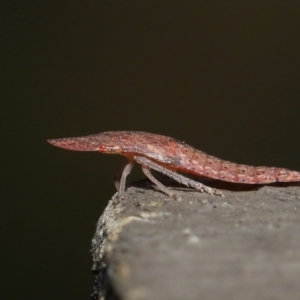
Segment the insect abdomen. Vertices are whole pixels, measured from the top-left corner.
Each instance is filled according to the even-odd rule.
[[[195,149],[187,148],[185,153],[185,157],[182,159],[180,169],[184,172],[189,172],[196,175],[229,182],[251,184],[264,184],[276,182],[293,182],[300,181],[300,174],[299,172],[281,168],[260,166],[256,167],[247,165],[233,163],[229,161],[222,160]]]
[[[260,166],[257,167],[245,165],[231,163],[226,161],[221,161],[221,165],[218,176],[215,178],[225,181],[233,182],[237,183],[254,184],[266,184],[276,182],[295,182],[300,180],[300,173],[295,171],[290,170],[281,168]]]

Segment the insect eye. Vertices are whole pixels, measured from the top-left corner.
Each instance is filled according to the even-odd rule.
[[[103,145],[99,146],[99,151],[102,151],[100,152],[104,151],[103,152],[108,151],[107,147]]]
[[[120,152],[121,148],[118,146],[112,146],[102,145],[100,146],[99,147],[99,152],[110,153],[116,153]]]

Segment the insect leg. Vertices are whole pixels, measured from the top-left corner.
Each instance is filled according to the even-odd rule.
[[[133,160],[129,160],[120,166],[120,167],[117,171],[114,176],[114,182],[116,187],[118,191],[118,198],[121,199],[125,196],[124,195],[126,184],[126,179],[127,177],[130,173],[133,167],[134,163],[134,161]]]
[[[212,195],[214,194],[217,195],[224,196],[221,192],[213,188],[208,187],[201,183],[188,178],[181,175],[164,167],[163,167],[144,157],[140,156],[135,156],[134,158],[137,162],[143,166],[148,168],[148,173],[150,168],[161,173],[173,179],[178,182],[187,186],[189,186],[201,191],[201,192],[205,192]],[[162,187],[157,184],[158,181],[151,175],[156,181],[154,182],[145,172],[143,168],[142,168],[146,176],[153,182],[161,188]],[[170,194],[165,191],[166,189],[169,191],[164,185],[164,189],[160,189],[164,192],[169,195]],[[160,183],[159,181],[160,185],[163,185]]]
[[[171,198],[175,199],[176,200],[180,200],[180,197],[175,193],[174,193],[171,191],[160,182],[151,174],[150,170],[151,169],[143,164],[141,166],[144,173],[160,190],[166,194]]]

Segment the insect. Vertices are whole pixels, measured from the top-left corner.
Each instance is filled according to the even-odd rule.
[[[179,199],[178,195],[165,186],[151,174],[151,169],[161,173],[184,185],[194,188],[202,192],[223,196],[222,192],[179,174],[176,172],[186,173],[202,177],[236,183],[253,184],[266,184],[276,182],[295,182],[300,181],[300,172],[290,170],[282,168],[261,166],[257,167],[233,163],[228,161],[223,160],[207,154],[173,138],[161,135],[144,132],[134,131],[112,131],[80,137],[75,137],[56,139],[49,139],[48,142],[53,145],[65,149],[77,151],[93,151],[108,154],[119,154],[127,157],[127,162],[120,168],[115,176],[115,185],[118,191],[117,195],[119,200],[124,197],[126,180],[135,162],[141,165],[142,170],[147,177],[157,186],[157,188],[172,198]]]

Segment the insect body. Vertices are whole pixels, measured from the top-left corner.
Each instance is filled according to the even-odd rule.
[[[233,163],[228,161],[222,160],[207,154],[171,137],[143,132],[133,131],[112,131],[81,137],[76,137],[48,140],[49,143],[55,146],[70,150],[81,151],[92,151],[110,154],[119,154],[125,156],[128,160],[126,164],[120,169],[116,177],[115,184],[118,190],[118,197],[123,198],[125,190],[126,178],[130,172],[135,161],[140,164],[145,175],[163,192],[176,200],[178,196],[166,187],[153,176],[150,171],[152,169],[161,173],[185,185],[209,194],[224,195],[219,191],[210,187],[181,175],[176,172],[187,173],[202,177],[237,183],[252,184],[266,184],[276,182],[293,182],[300,181],[300,172],[290,170],[282,168],[270,167],[257,167]]]

